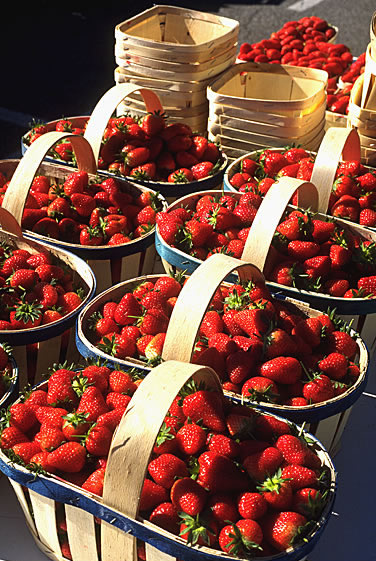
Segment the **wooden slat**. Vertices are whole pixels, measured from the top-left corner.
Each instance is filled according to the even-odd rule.
[[[52,366],[55,363],[59,363],[60,354],[62,337],[58,336],[39,343],[38,345],[37,362],[35,378],[34,383],[38,383],[42,380],[44,376],[48,374],[48,368]]]
[[[76,507],[69,505],[65,505],[65,509],[67,528],[68,539],[73,561],[98,561],[98,556],[94,518],[92,515],[85,511]]]
[[[145,545],[146,561],[176,561],[176,558],[169,555],[151,546],[147,543],[145,543]]]
[[[40,541],[49,549],[56,553],[61,554],[56,522],[56,518],[55,501],[38,494],[31,490],[29,490],[30,499],[32,504],[35,523]]]
[[[110,286],[112,286],[112,281],[110,261],[108,260],[88,260],[88,264],[92,269],[96,278],[96,294],[98,294]]]

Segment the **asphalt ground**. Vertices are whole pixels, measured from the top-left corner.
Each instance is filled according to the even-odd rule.
[[[0,159],[20,156],[20,137],[27,130],[32,119],[46,121],[67,116],[90,114],[98,100],[114,83],[114,71],[116,66],[114,56],[114,30],[116,25],[136,14],[153,6],[152,2],[141,0],[137,2],[117,2],[109,0],[105,2],[92,2],[68,1],[56,3],[42,1],[26,4],[21,9],[18,3],[2,5],[2,23],[0,35],[1,58],[0,115]],[[286,21],[309,15],[315,15],[325,18],[339,29],[338,41],[348,45],[355,57],[364,52],[369,41],[369,30],[371,18],[376,6],[374,0],[272,0],[225,2],[186,0],[181,2],[164,2],[169,4],[216,13],[240,21],[239,44],[245,41],[252,42],[268,37]]]

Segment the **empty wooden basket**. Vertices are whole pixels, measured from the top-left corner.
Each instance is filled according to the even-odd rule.
[[[325,90],[328,76],[324,71],[282,65],[255,63],[250,62],[234,66],[223,74],[208,87],[207,94],[209,101],[209,120],[208,127],[210,138],[221,141],[224,150],[231,149],[230,157],[241,156],[244,152],[266,146],[281,146],[292,142],[301,144],[305,148],[315,150],[319,144],[324,134],[326,101]]]
[[[208,107],[206,96],[206,88],[209,82],[232,65],[236,58],[239,23],[235,20],[209,13],[172,6],[157,5],[120,24],[115,27],[115,59],[117,66],[115,73],[115,83],[127,81],[146,87],[151,87],[156,90],[166,111],[172,121],[183,120],[198,132],[205,132],[207,127]],[[142,113],[143,108],[139,106],[139,98],[131,95],[124,106],[130,111]]]

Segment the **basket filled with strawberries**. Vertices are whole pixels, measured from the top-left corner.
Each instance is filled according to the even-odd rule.
[[[74,325],[79,311],[94,295],[96,286],[94,274],[86,262],[73,254],[37,241],[23,233],[18,223],[6,209],[0,208],[0,260],[1,298],[0,340],[13,346],[12,355],[16,360],[20,371],[21,383],[32,382],[40,376],[46,361],[64,359],[69,354],[73,355],[76,351],[74,343]]]
[[[263,197],[271,184],[283,175],[313,182],[319,191],[318,211],[337,218],[343,219],[372,230],[376,227],[376,215],[374,208],[376,183],[373,169],[361,164],[361,153],[360,136],[357,130],[332,127],[327,130],[317,153],[294,147],[282,149],[271,148],[263,151],[253,152],[232,162],[226,171],[224,178],[224,190],[244,192],[251,191]]]
[[[99,551],[111,559],[152,559],[161,552],[166,559],[196,560],[245,559],[251,555],[295,561],[305,558],[318,541],[329,519],[336,492],[336,474],[330,457],[318,440],[285,419],[234,403],[223,395],[218,377],[210,368],[169,361],[157,367],[141,382],[122,414],[118,408],[106,409],[106,391],[97,387],[98,379],[78,398],[76,393],[65,403],[67,414],[49,396],[60,375],[56,373],[43,385],[36,388],[24,402],[17,402],[10,407],[9,427],[3,429],[0,439],[0,468],[8,477],[24,510],[34,539],[43,552],[52,559],[81,558],[83,549],[96,557]],[[32,411],[27,417],[30,425],[22,432],[17,426],[25,408]],[[77,440],[77,427],[69,427],[72,418],[79,415],[81,423],[86,424]],[[46,446],[53,433],[63,433],[63,443]],[[39,472],[31,473],[32,465],[39,467]]]
[[[0,410],[6,408],[11,401],[14,400],[19,387],[18,376],[18,367],[12,355],[12,349],[7,343],[1,343],[0,346]]]
[[[101,174],[119,177],[143,185],[168,197],[174,197],[198,190],[218,187],[221,183],[227,163],[227,157],[218,144],[208,140],[206,133],[197,133],[195,128],[183,120],[174,123],[162,106],[158,97],[151,89],[127,82],[118,84],[106,92],[95,107],[91,116],[61,119],[44,124],[36,124],[22,137],[22,154],[40,136],[52,131],[67,132],[87,138],[93,148],[98,170]],[[66,137],[55,144],[48,152],[46,159],[67,165],[78,166],[70,137]],[[138,115],[119,104],[134,92],[138,92],[145,107],[144,115]],[[76,119],[83,127],[75,127]]]
[[[183,122],[169,122],[158,97],[153,91],[130,83],[123,83],[115,86],[106,92],[97,104],[90,118],[84,136],[91,144],[99,169],[126,176],[129,180],[156,190],[166,197],[175,197],[186,193],[204,189],[211,189],[221,184],[227,163],[227,157],[217,145],[200,134],[195,134],[190,125]],[[121,112],[120,104],[133,92],[140,92],[146,109],[146,114],[137,121],[134,117],[119,117],[119,123],[109,121],[117,107]]]
[[[37,139],[24,155],[12,177],[2,187],[2,207],[8,209],[17,219],[23,228],[35,238],[49,244],[69,251],[90,263],[96,275],[98,292],[120,281],[145,272],[152,268],[156,256],[153,244],[156,213],[166,206],[163,196],[145,187],[131,183],[123,179],[98,174],[91,148],[85,138],[68,133],[49,132]],[[43,157],[56,142],[67,138],[75,145],[78,157],[83,150],[87,151],[85,160],[78,158],[78,170],[43,161]]]
[[[194,271],[190,277],[165,275],[141,277],[118,285],[96,297],[82,310],[77,323],[76,343],[81,355],[87,358],[104,361],[118,368],[138,367],[146,373],[156,364],[168,360],[176,360],[211,366],[219,375],[225,394],[236,400],[252,404],[298,423],[309,422],[309,427],[331,452],[338,448],[343,426],[353,403],[358,399],[366,384],[368,365],[368,354],[363,342],[350,327],[333,312],[329,313],[314,310],[298,301],[273,295],[266,286],[264,277],[256,267],[229,256],[218,254],[210,257]],[[236,280],[224,282],[232,276]]]

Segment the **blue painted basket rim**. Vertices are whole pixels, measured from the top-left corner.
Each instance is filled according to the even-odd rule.
[[[48,476],[29,472],[23,467],[13,463],[0,451],[0,470],[9,478],[43,496],[58,502],[71,505],[82,509],[99,518],[144,541],[164,552],[178,557],[185,561],[238,561],[245,558],[233,557],[213,549],[187,545],[175,535],[167,533],[151,523],[142,519],[136,520],[130,518],[104,504],[101,498],[91,494],[73,484],[68,483],[52,474]],[[307,535],[311,537],[308,542],[275,555],[266,557],[257,557],[262,561],[299,561],[312,550],[319,539],[329,520],[335,502],[337,486],[337,473],[332,459],[319,440],[308,432],[302,432],[314,443],[331,474],[331,480],[329,488],[329,498],[315,528]],[[274,415],[278,420],[287,421],[283,417]],[[48,383],[43,381],[39,386]],[[260,414],[266,413],[259,409]]]
[[[312,304],[320,309],[335,308],[338,314],[361,315],[372,313],[376,313],[376,298],[350,298],[336,297],[314,292],[285,286],[266,280],[266,284],[274,293],[279,292],[295,299],[301,299]],[[166,243],[160,235],[158,225],[155,230],[155,243],[157,252],[161,258],[170,264],[190,273],[202,263],[202,261],[185,253],[181,250],[177,248],[173,248]],[[184,205],[189,198],[202,196],[208,194],[207,192],[196,192],[181,198],[169,205],[167,211]],[[214,190],[209,194],[215,196],[223,194],[223,191]],[[349,225],[359,226],[344,220],[336,219],[336,221]],[[376,232],[369,231],[369,234],[374,236],[376,242]],[[233,274],[232,279],[237,278]]]
[[[72,256],[79,261],[80,269],[77,273],[84,281],[87,286],[87,293],[79,306],[74,310],[64,316],[60,319],[49,324],[44,325],[40,325],[31,329],[9,330],[0,330],[0,337],[1,341],[7,342],[15,346],[25,345],[44,341],[61,334],[67,329],[75,324],[76,319],[80,311],[91,299],[94,295],[96,290],[96,278],[90,266],[82,258],[67,251],[61,248],[52,247],[58,254],[68,258]],[[24,234],[23,236],[25,239],[42,246],[42,249],[51,249],[51,246]],[[85,279],[82,275],[82,271],[85,271]]]

